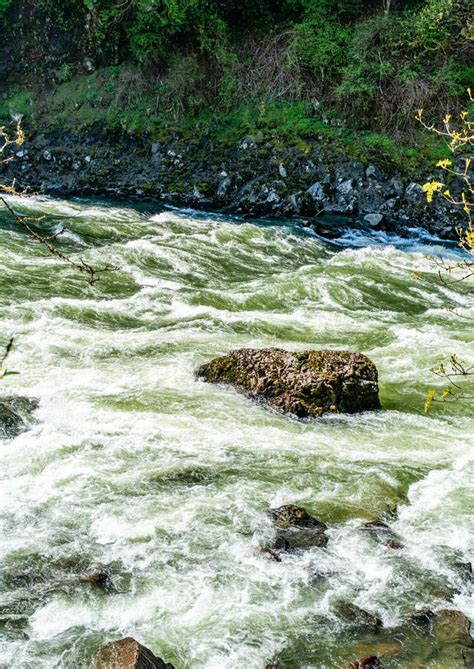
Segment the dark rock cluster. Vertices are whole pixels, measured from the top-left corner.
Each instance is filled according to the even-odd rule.
[[[347,226],[356,222],[367,229],[405,231],[408,227],[421,226],[438,235],[448,237],[455,236],[455,227],[463,223],[463,216],[441,197],[428,204],[421,185],[438,173],[412,175],[402,174],[395,169],[368,164],[350,158],[316,137],[310,138],[305,151],[265,141],[257,137],[246,137],[234,147],[214,148],[206,137],[185,140],[177,137],[162,141],[153,141],[146,136],[134,136],[97,127],[82,131],[46,127],[41,130],[26,129],[27,142],[15,151],[12,162],[0,168],[0,179],[10,183],[15,177],[19,187],[57,195],[69,194],[122,197],[127,199],[150,200],[205,209],[219,210],[249,216],[297,217],[320,233],[336,234],[317,218],[322,214],[344,216]]]

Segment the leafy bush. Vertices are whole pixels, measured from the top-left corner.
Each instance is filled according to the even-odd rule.
[[[12,4],[12,0],[0,0],[0,19],[2,19],[8,9],[11,5]]]
[[[57,89],[52,103],[56,111],[64,87],[74,88],[75,107],[64,101],[68,111],[67,121],[96,119],[106,112],[107,121],[133,127],[148,127],[190,117],[210,117],[218,111],[230,114],[234,109],[253,108],[259,123],[267,122],[258,109],[289,108],[305,108],[301,123],[311,120],[333,127],[343,125],[370,132],[387,132],[398,138],[413,130],[415,109],[422,107],[435,114],[459,104],[457,100],[470,84],[474,89],[472,62],[472,23],[469,0],[392,0],[388,14],[384,0],[117,0],[22,0],[22,40],[18,41],[17,63],[22,67],[26,90],[40,80]],[[12,0],[0,0],[0,15]],[[93,88],[82,91],[81,77]],[[91,84],[90,73],[98,72],[96,83]]]

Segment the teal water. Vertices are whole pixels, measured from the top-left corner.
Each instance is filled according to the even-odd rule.
[[[130,634],[180,669],[260,669],[276,658],[288,669],[336,669],[361,655],[378,652],[387,668],[457,669],[463,666],[458,646],[442,647],[434,639],[411,635],[399,626],[405,613],[414,607],[457,608],[474,619],[471,584],[460,578],[454,563],[474,558],[473,409],[469,402],[436,405],[427,417],[422,410],[426,388],[437,384],[430,369],[455,352],[473,365],[473,283],[442,285],[425,241],[349,234],[338,248],[288,225],[247,222],[181,211],[151,213],[115,204],[39,199],[15,203],[22,211],[45,215],[44,229],[67,227],[60,246],[74,257],[117,266],[93,288],[71,267],[47,255],[39,245],[0,219],[0,336],[15,336],[15,348],[7,364],[20,374],[2,381],[2,392],[37,397],[41,403],[28,432],[1,442],[0,567],[0,667],[25,669],[90,667],[98,647],[106,641]],[[193,378],[198,364],[242,346],[279,346],[290,349],[331,347],[358,350],[372,357],[379,370],[383,412],[301,422],[278,415],[228,388],[206,385]],[[328,546],[269,560],[261,550],[274,536],[265,511],[271,506],[297,502],[330,526]],[[384,628],[377,634],[354,628],[335,614],[334,603],[342,598],[382,617]],[[358,527],[383,514],[405,547],[399,550],[388,549]],[[80,582],[78,575],[97,563],[111,565],[112,585],[106,592]]]

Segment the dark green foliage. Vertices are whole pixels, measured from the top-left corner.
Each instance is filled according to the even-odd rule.
[[[102,120],[112,127],[160,135],[164,128],[178,127],[183,131],[205,132],[212,124],[214,136],[235,140],[240,132],[255,133],[259,128],[267,134],[296,140],[315,133],[340,138],[343,134],[350,146],[354,130],[365,132],[352,153],[394,156],[400,137],[412,144],[416,131],[415,110],[422,107],[430,117],[441,118],[448,108],[453,113],[463,105],[466,87],[474,87],[472,23],[469,0],[392,0],[389,13],[383,0],[240,0],[15,0],[9,16],[22,18],[9,29],[18,31],[15,83],[0,106],[3,119],[11,110],[34,117],[35,86],[42,81],[42,97],[48,107],[51,120],[70,125],[90,125]],[[11,1],[0,0],[0,17]]]
[[[12,4],[12,0],[0,0],[0,19],[4,16],[6,12]]]

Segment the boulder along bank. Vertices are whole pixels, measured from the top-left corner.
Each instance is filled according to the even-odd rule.
[[[351,158],[325,138],[309,138],[302,147],[287,145],[283,142],[267,139],[263,133],[244,137],[236,145],[221,147],[204,135],[193,139],[173,137],[157,141],[145,135],[114,131],[104,125],[81,131],[40,125],[35,127],[25,127],[26,142],[13,150],[13,160],[0,168],[0,182],[9,183],[15,179],[19,189],[58,196],[72,195],[143,200],[254,217],[299,218],[323,236],[337,236],[341,229],[357,223],[368,229],[392,231],[403,235],[410,227],[421,227],[442,238],[455,238],[455,227],[463,224],[463,213],[455,210],[441,197],[428,204],[422,186],[427,180],[437,176],[437,169],[416,175],[402,173],[392,165],[381,166]],[[344,218],[338,221],[327,219],[324,215]]]

